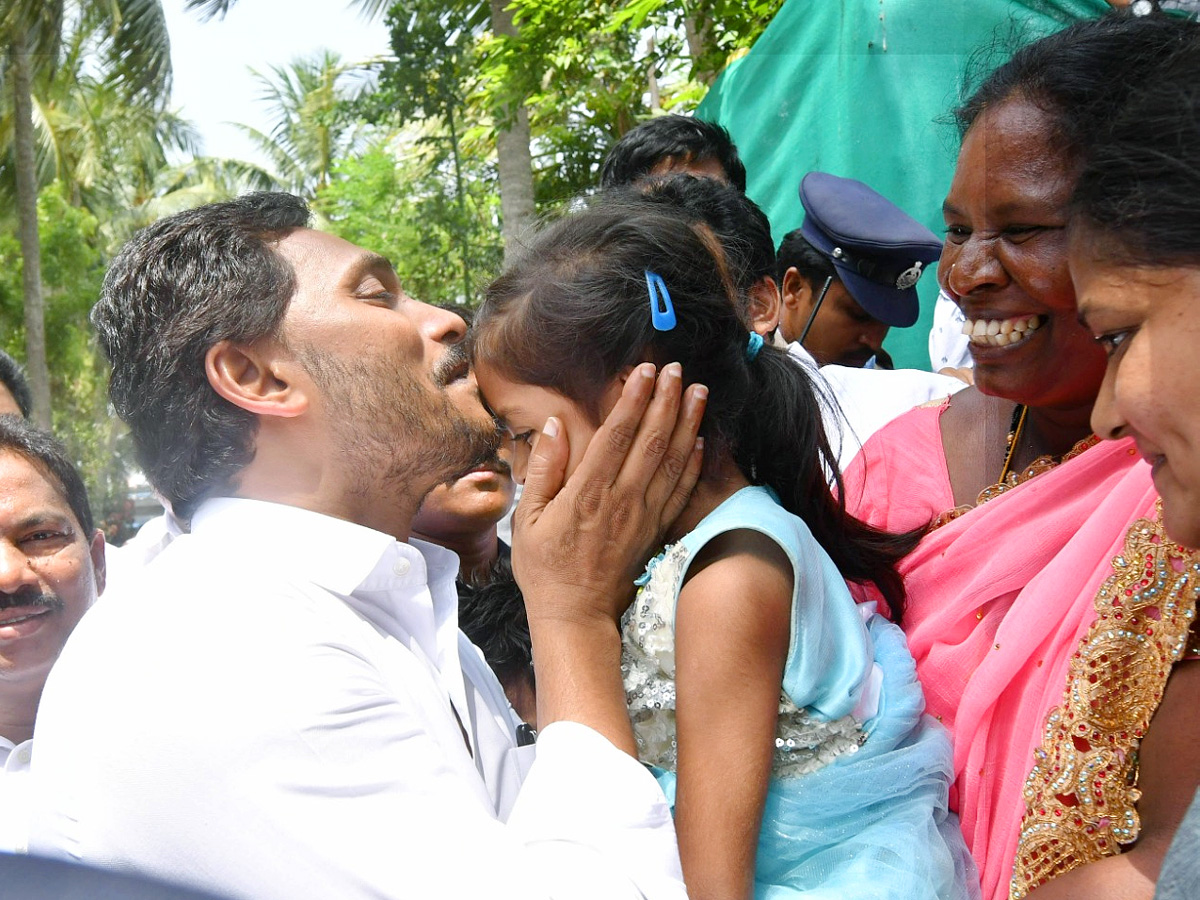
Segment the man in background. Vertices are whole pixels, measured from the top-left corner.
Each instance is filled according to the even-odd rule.
[[[25,851],[28,832],[27,785],[35,720],[48,674],[74,627],[105,587],[104,539],[93,520],[84,484],[62,446],[52,436],[15,416],[0,414],[0,851]]]
[[[685,173],[714,179],[731,185],[744,193],[746,185],[746,170],[728,133],[723,127],[704,120],[682,115],[663,115],[644,121],[627,132],[609,151],[602,163],[600,171],[601,189],[636,183],[647,178]]]

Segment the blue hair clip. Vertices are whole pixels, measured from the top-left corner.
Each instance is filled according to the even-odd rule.
[[[762,336],[757,333],[752,331],[749,335],[745,354],[747,362],[753,362],[764,345],[764,340]]]
[[[676,316],[670,294],[661,276],[649,270],[645,270],[645,275],[649,298],[651,317],[653,328],[658,331],[670,331],[677,325]]]

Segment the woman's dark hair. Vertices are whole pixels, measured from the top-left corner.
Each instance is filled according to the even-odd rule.
[[[1089,152],[1089,161],[1081,173],[1072,203],[1072,228],[1081,230],[1091,252],[1114,263],[1158,266],[1200,266],[1200,39],[1194,38],[1167,56],[1139,90],[1133,93],[1108,130]]]
[[[1080,21],[1017,50],[1008,61],[991,71],[952,115],[962,136],[985,110],[1014,97],[1031,102],[1050,118],[1054,132],[1049,136],[1056,152],[1073,164],[1080,162],[1099,131],[1104,129],[1133,86],[1143,83],[1162,56],[1183,43],[1196,39],[1200,26],[1192,20],[1157,12],[1137,16],[1128,9],[1115,9],[1098,18]]]
[[[905,593],[894,564],[912,549],[920,534],[889,535],[853,518],[830,490],[827,479],[832,472],[840,490],[840,474],[822,424],[820,398],[806,371],[782,351],[767,344],[751,362],[746,355],[749,334],[736,313],[737,292],[720,246],[712,232],[630,192],[603,194],[591,207],[555,223],[534,240],[526,256],[490,285],[476,319],[473,352],[516,382],[549,388],[579,404],[598,422],[601,393],[621,371],[645,361],[682,363],[685,383],[701,382],[710,388],[703,428],[709,462],[727,453],[750,482],[773,487],[786,509],[802,518],[846,579],[877,584],[898,621]],[[670,293],[678,324],[668,331],[656,331],[651,322],[646,272],[660,276]]]

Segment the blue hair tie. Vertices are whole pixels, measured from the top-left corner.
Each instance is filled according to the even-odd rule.
[[[652,323],[653,328],[658,331],[670,331],[677,325],[676,316],[670,294],[661,275],[645,269],[645,275],[648,293]]]
[[[747,362],[751,362],[755,360],[764,344],[764,340],[762,336],[755,332],[750,332],[745,352]]]

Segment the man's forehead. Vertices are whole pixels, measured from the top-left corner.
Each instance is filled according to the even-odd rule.
[[[51,513],[69,517],[74,522],[75,516],[63,487],[39,460],[32,460],[22,454],[10,449],[0,449],[0,499],[0,505],[10,514],[21,515],[38,511],[42,514]]]
[[[364,272],[374,270],[393,270],[390,262],[379,254],[365,249],[335,235],[309,228],[298,228],[290,232],[276,244],[278,253],[291,263],[298,276],[319,271],[327,277],[336,278],[346,273]]]

